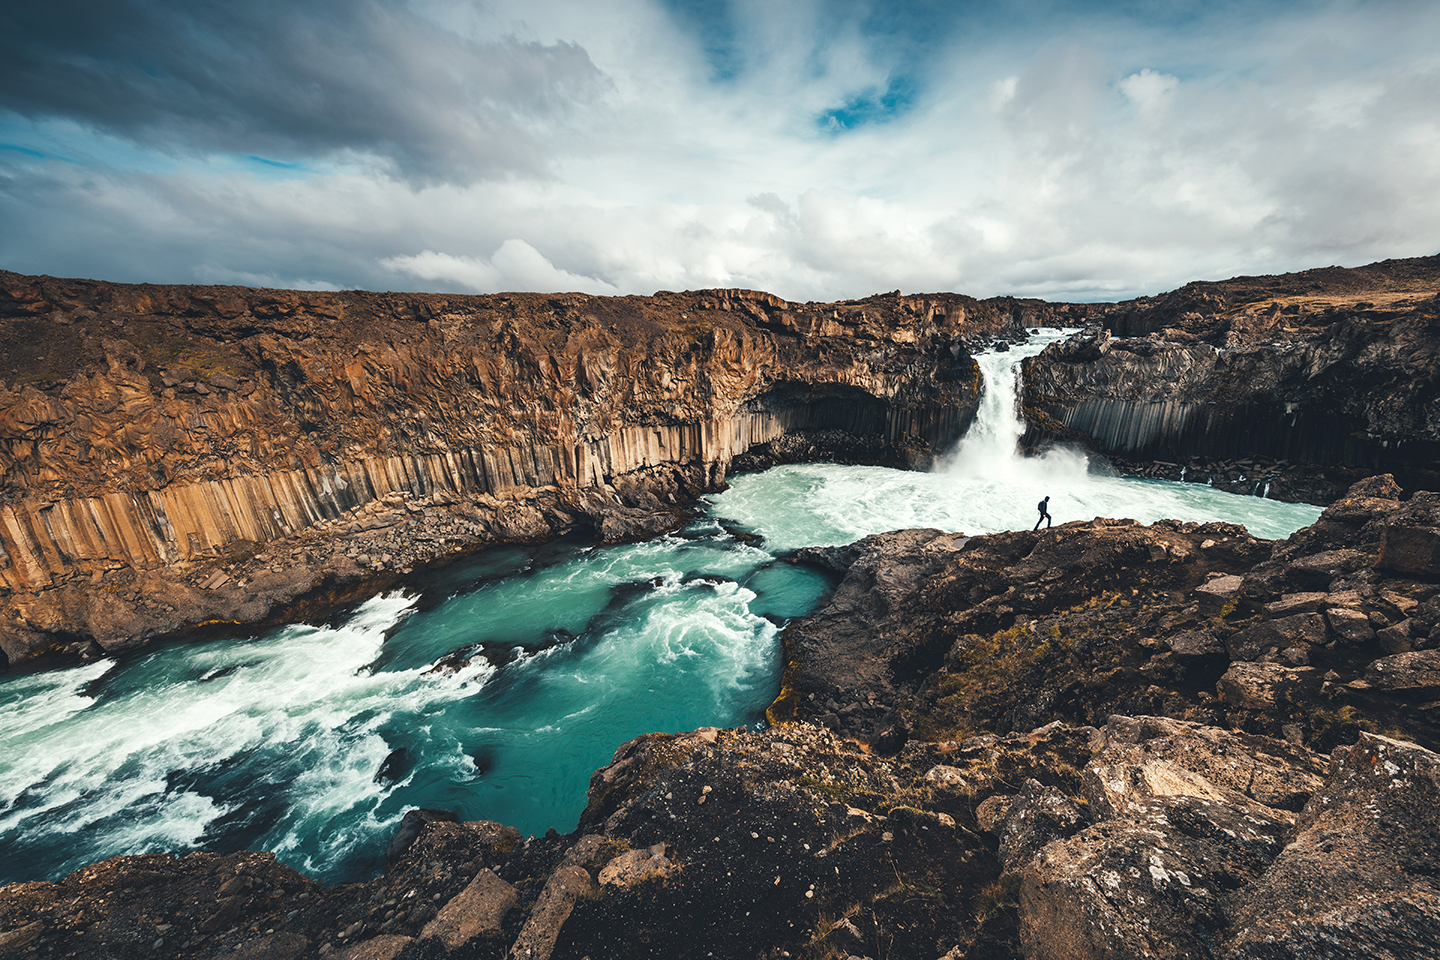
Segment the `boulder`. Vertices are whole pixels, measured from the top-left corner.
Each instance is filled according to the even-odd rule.
[[[600,870],[598,879],[601,885],[627,888],[644,882],[669,876],[678,869],[665,855],[666,844],[660,843],[645,849],[628,851],[615,857]]]
[[[550,876],[509,954],[510,960],[546,960],[550,957],[563,925],[573,911],[576,900],[591,887],[591,875],[580,866],[561,867]]]
[[[1255,660],[1265,654],[1303,645],[1323,644],[1327,638],[1325,621],[1319,613],[1309,612],[1262,621],[1238,632],[1226,641],[1232,659],[1239,661]]]
[[[1102,735],[1104,746],[1084,772],[1084,787],[1095,824],[1068,838],[1048,844],[1021,871],[1019,931],[1024,956],[1036,960],[1114,957],[1194,958],[1213,955],[1211,948],[1227,927],[1223,907],[1227,892],[1254,880],[1280,851],[1296,815],[1264,805],[1239,789],[1209,780],[1199,770],[1211,771],[1236,784],[1248,769],[1271,765],[1287,748],[1268,746],[1250,757],[1243,743],[1226,732],[1157,718],[1113,718]]]
[[[1330,605],[1330,595],[1326,592],[1302,592],[1304,593],[1286,594],[1278,600],[1265,605],[1261,611],[1266,617],[1274,619],[1299,614],[1316,612]]]
[[[482,869],[462,892],[446,903],[437,916],[426,925],[421,938],[437,938],[445,944],[446,949],[452,951],[480,937],[498,937],[505,915],[515,904],[518,894],[514,887],[487,869]]]
[[[1177,658],[1199,658],[1223,655],[1227,653],[1226,645],[1210,631],[1203,629],[1199,630],[1184,631],[1165,638],[1165,643]]]
[[[393,866],[415,842],[428,824],[438,822],[454,822],[458,820],[457,816],[449,811],[416,808],[407,811],[386,849],[385,856],[387,867]]]
[[[1217,684],[1217,691],[1221,700],[1229,706],[1245,709],[1263,710],[1284,702],[1296,702],[1319,688],[1322,681],[1319,672],[1309,667],[1288,667],[1277,664],[1248,662],[1233,662]]]
[[[1390,654],[1400,654],[1407,653],[1415,649],[1412,637],[1412,626],[1409,620],[1405,620],[1375,631],[1375,638],[1381,648]]]
[[[273,933],[242,944],[226,955],[227,960],[294,960],[304,954],[310,945],[310,940],[303,935],[292,933]]]
[[[1008,871],[1023,866],[1048,843],[1071,836],[1085,825],[1086,819],[1076,804],[1053,786],[1044,786],[1030,778],[1023,786],[1020,794],[1013,799],[999,824],[1000,847],[999,852],[1002,863]]]
[[[1336,580],[1370,565],[1375,556],[1359,549],[1347,549],[1329,550],[1296,559],[1288,563],[1285,568],[1286,580],[1302,590],[1323,590]]]
[[[1195,589],[1192,594],[1199,603],[1201,612],[1206,615],[1213,616],[1221,614],[1225,608],[1238,600],[1244,583],[1244,578],[1237,575],[1224,575],[1210,580]]]
[[[1359,497],[1378,498],[1398,501],[1403,494],[1403,490],[1391,474],[1380,474],[1359,481],[1349,487],[1345,496],[1352,497]]]
[[[1433,579],[1440,575],[1440,493],[1417,493],[1404,507],[1388,516],[1385,523],[1376,566],[1386,571]]]
[[[394,960],[407,946],[413,942],[413,938],[406,936],[385,934],[354,945],[337,954],[334,960]]]
[[[1225,956],[1230,960],[1327,957],[1411,958],[1440,956],[1440,885],[1436,882],[1435,864],[1440,861],[1440,756],[1415,745],[1364,733],[1356,745],[1335,750],[1333,774],[1304,810],[1293,838],[1259,880],[1240,891],[1230,912],[1233,931]]]
[[[1427,650],[1398,654],[1373,661],[1366,667],[1364,681],[1375,689],[1397,691],[1422,691],[1440,688],[1440,650]]]
[[[1147,716],[1132,717],[1112,716],[1098,735],[1098,746],[1107,758],[1126,757],[1129,763],[1141,766],[1154,759],[1203,777],[1208,783],[1241,793],[1269,807],[1298,811],[1323,784],[1329,767],[1323,757],[1284,741],[1171,718]]]
[[[1374,639],[1375,633],[1368,617],[1358,610],[1337,607],[1326,609],[1325,616],[1330,627],[1337,637],[1350,644],[1362,644]]]

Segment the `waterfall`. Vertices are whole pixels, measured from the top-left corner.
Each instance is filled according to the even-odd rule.
[[[980,403],[974,422],[941,468],[941,472],[960,478],[998,482],[1013,495],[1058,484],[1071,486],[1088,482],[1089,457],[1076,449],[1055,448],[1038,457],[1023,457],[1017,449],[1025,428],[1020,402],[1021,368],[1023,360],[1038,355],[1047,345],[1074,334],[1075,330],[1047,328],[1031,337],[1029,342],[1005,352],[988,351],[975,356],[983,381]]]

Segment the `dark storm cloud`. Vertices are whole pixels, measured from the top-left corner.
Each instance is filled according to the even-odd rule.
[[[62,118],[175,154],[219,151],[286,161],[352,155],[372,158],[410,182],[467,182],[499,174],[543,174],[557,138],[581,108],[603,96],[608,83],[581,46],[563,42],[545,44],[508,38],[479,41],[456,35],[396,2],[181,0],[30,0],[11,12],[0,35],[0,107],[35,120]]]

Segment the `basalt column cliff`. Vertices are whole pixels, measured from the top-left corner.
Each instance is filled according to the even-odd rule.
[[[608,541],[649,535],[674,524],[689,497],[719,487],[736,456],[752,467],[779,460],[834,458],[921,465],[960,436],[975,408],[980,380],[965,339],[1019,335],[1028,324],[1078,321],[1086,312],[1029,301],[891,295],[838,304],[793,304],[763,293],[729,290],[621,298],[527,295],[490,297],[270,291],[241,288],[136,286],[2,274],[0,278],[0,590],[0,647],[12,663],[46,650],[81,654],[120,649],[206,621],[258,621],[313,591],[392,572],[483,542],[543,539],[580,528]]]
[[[1387,261],[1356,269],[1326,268],[1285,275],[1190,284],[1172,293],[1109,306],[1085,337],[1052,347],[1026,367],[1027,444],[1036,446],[1052,440],[1082,441],[1129,470],[1163,478],[1210,482],[1230,490],[1314,502],[1334,501],[1355,479],[1391,471],[1407,490],[1437,488],[1440,432],[1440,257]]]

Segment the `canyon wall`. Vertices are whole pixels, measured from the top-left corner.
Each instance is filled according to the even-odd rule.
[[[637,297],[526,294],[474,296],[115,284],[0,274],[0,649],[8,663],[48,650],[86,656],[211,622],[244,623],[298,614],[294,604],[340,591],[364,577],[396,576],[487,542],[547,539],[574,531],[611,541],[649,536],[680,523],[696,495],[721,488],[729,471],[809,458],[924,467],[959,438],[975,414],[980,385],[971,352],[1039,326],[1093,327],[1093,332],[1026,363],[1024,446],[1081,442],[1131,473],[1214,482],[1229,489],[1326,503],[1359,477],[1389,471],[1408,489],[1436,486],[1440,439],[1436,335],[1440,258],[1189,285],[1163,296],[1115,304],[1064,305],[1009,298],[885,294],[851,302],[798,304],[751,290],[710,290]]]
[[[1130,462],[1160,462],[1174,479],[1188,466],[1189,479],[1215,480],[1247,493],[1297,467],[1311,469],[1310,489],[1294,490],[1297,499],[1334,499],[1356,477],[1392,472],[1408,490],[1435,487],[1440,438],[1440,257],[1345,270],[1338,268],[1273,278],[1245,278],[1213,284],[1194,284],[1166,296],[1112,306],[1083,338],[1054,346],[1027,364],[1024,383],[1029,445],[1077,440],[1108,456]],[[1216,463],[1244,461],[1237,470],[1216,471]],[[1314,474],[1329,470],[1328,484]]]
[[[735,456],[762,463],[785,458],[784,438],[804,437],[811,456],[844,456],[848,442],[874,461],[921,467],[956,440],[974,415],[980,380],[966,344],[1024,335],[1024,327],[1070,317],[1068,309],[1032,301],[887,295],[837,304],[793,304],[768,294],[731,289],[617,298],[564,295],[454,296],[125,285],[0,274],[0,590],[0,646],[12,661],[55,647],[82,653],[94,642],[112,650],[204,621],[250,621],[316,587],[384,569],[395,572],[482,542],[549,538],[579,528],[606,540],[649,535],[679,522],[685,501],[720,487]]]

